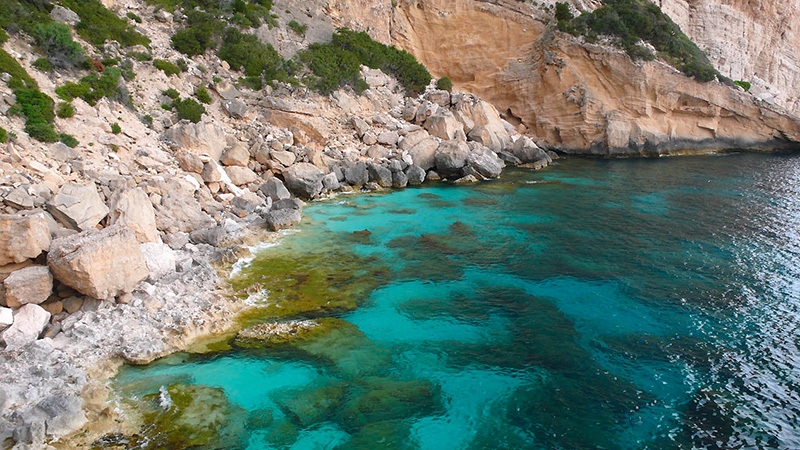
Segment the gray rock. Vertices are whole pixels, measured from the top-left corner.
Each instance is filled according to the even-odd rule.
[[[58,161],[63,162],[68,162],[77,159],[78,155],[76,151],[63,143],[58,142],[51,145],[49,150],[51,158]]]
[[[223,223],[215,226],[199,230],[194,231],[190,233],[191,240],[196,243],[201,243],[210,245],[216,247],[220,246],[224,242],[227,237],[227,233]]]
[[[164,135],[166,141],[175,152],[183,151],[194,154],[201,157],[205,155],[211,160],[216,161],[220,159],[222,152],[227,146],[226,135],[225,128],[214,122],[200,122],[196,124],[184,121],[170,128]]]
[[[118,295],[132,292],[139,283],[147,278],[149,273],[134,232],[128,228],[115,225],[101,230],[91,230],[72,236],[54,240],[48,253],[47,263],[55,278],[83,294],[102,300],[110,300]]]
[[[399,188],[403,188],[407,186],[409,182],[409,180],[407,176],[404,172],[400,171],[392,172],[392,187]],[[424,170],[423,173],[424,175]]]
[[[58,438],[80,429],[87,423],[87,419],[83,411],[83,402],[79,396],[74,394],[72,395],[57,393],[39,402],[36,407],[45,416],[46,432],[47,436],[51,438]]]
[[[387,168],[377,164],[369,163],[371,164],[367,164],[367,170],[369,173],[369,177],[370,181],[374,181],[378,183],[381,187],[390,187],[392,184],[392,172]]]
[[[378,145],[373,145],[368,148],[366,152],[366,156],[375,160],[379,160],[384,158],[388,158],[390,154],[390,150],[384,146]]]
[[[110,223],[127,227],[133,230],[138,241],[142,243],[147,242],[160,242],[159,233],[157,228],[155,211],[149,198],[143,189],[139,187],[115,193],[112,197],[110,203]]]
[[[426,99],[440,106],[445,107],[449,107],[450,103],[451,97],[449,92],[445,90],[435,90],[428,92],[425,96]]]
[[[300,199],[294,198],[287,198],[278,201],[274,203],[272,208],[273,210],[290,209],[302,210],[304,203]]]
[[[348,184],[355,186],[364,186],[369,180],[369,175],[366,164],[360,161],[354,163],[350,163],[344,170],[345,179]]]
[[[154,282],[175,271],[176,265],[176,256],[174,251],[166,244],[152,242],[148,242],[139,245],[140,250],[145,261],[149,274],[148,280]]]
[[[401,150],[408,150],[412,148],[424,140],[431,137],[427,131],[423,129],[419,129],[414,131],[407,133],[399,143],[398,146]],[[415,127],[419,128],[418,126]]]
[[[290,194],[288,190],[280,179],[273,177],[264,182],[258,189],[266,196],[270,198],[275,202],[284,199],[289,198]]]
[[[63,185],[58,192],[47,204],[48,210],[54,218],[65,226],[81,231],[93,229],[109,213],[109,209],[103,202],[94,185],[89,186],[70,183]]]
[[[32,195],[28,190],[28,185],[19,185],[8,193],[3,199],[6,204],[17,209],[30,209],[34,208],[36,200],[35,195]]]
[[[197,155],[192,153],[186,152],[180,152],[175,155],[177,162],[184,171],[201,174],[204,166],[202,159]]]
[[[284,171],[284,177],[287,189],[299,197],[306,199],[311,199],[317,197],[321,192],[323,187],[322,183],[323,173],[319,168],[312,164],[308,163],[298,163]]]
[[[165,235],[163,240],[165,244],[169,245],[173,250],[179,250],[183,248],[189,241],[189,234],[184,232],[178,232],[174,233],[170,233]]]
[[[441,180],[441,176],[435,171],[433,170],[429,170],[426,175],[426,179],[432,181],[437,181]]]
[[[73,26],[80,22],[80,16],[73,11],[65,7],[58,5],[54,5],[54,6],[50,13],[50,17],[56,22],[67,24]]]
[[[479,181],[474,175],[470,174],[455,180],[454,183],[459,184],[475,183]]]
[[[265,214],[264,217],[268,229],[275,231],[291,227],[300,223],[302,219],[302,215],[300,210],[290,208],[284,209],[272,210]]]
[[[237,90],[233,84],[227,81],[220,81],[214,85],[214,90],[225,100],[231,100],[236,98],[240,96],[240,92]]]
[[[419,166],[415,165],[410,165],[405,171],[406,177],[407,175],[409,185],[418,185],[422,184],[425,180],[426,174],[425,170]]]
[[[351,123],[356,131],[358,138],[361,139],[364,135],[370,128],[369,124],[361,118],[356,116],[351,119]]]
[[[242,118],[248,113],[249,109],[247,105],[242,101],[238,99],[232,99],[230,100],[223,100],[221,103],[224,108],[232,118]]]
[[[516,166],[522,164],[521,160],[511,153],[506,151],[502,151],[497,153],[498,157],[504,161],[508,165]]]
[[[13,350],[18,349],[36,340],[47,325],[51,314],[38,305],[34,304],[25,304],[14,312],[14,323],[2,333],[2,339],[6,344],[8,350]]]
[[[168,233],[181,232],[189,232],[209,227],[216,222],[211,217],[202,210],[201,206],[191,193],[187,193],[180,190],[176,189],[165,192],[162,198],[161,204],[156,207],[157,213],[156,219],[158,228]]]
[[[203,169],[200,175],[202,179],[205,183],[210,183],[222,181],[223,177],[221,166],[213,160],[204,163]]]
[[[331,172],[324,176],[322,181],[323,183],[324,190],[329,192],[338,190],[341,186],[336,174],[337,173]]]
[[[446,178],[459,178],[462,174],[462,169],[466,164],[470,151],[469,147],[465,142],[457,141],[447,141],[441,143],[435,154],[435,165],[437,173]]]
[[[18,307],[29,303],[36,304],[41,304],[51,295],[53,286],[53,278],[47,266],[30,266],[12,272],[3,282],[5,288],[6,304],[10,307]]]
[[[237,143],[223,152],[220,160],[223,165],[230,166],[239,166],[246,167],[250,159],[250,152],[244,145]]]
[[[511,149],[512,153],[524,164],[537,163],[544,162],[544,166],[553,161],[548,154],[534,143],[533,140],[527,137],[520,137],[513,145]]]
[[[472,147],[467,159],[467,164],[484,178],[496,178],[501,175],[502,170],[505,166],[504,162],[493,152],[487,148],[480,145],[471,146]]]
[[[24,216],[18,215],[0,215],[0,266],[13,263],[21,263],[30,258],[34,258],[50,247],[51,240],[49,228],[47,222],[42,214]]]
[[[248,189],[244,189],[242,193],[231,200],[232,211],[241,217],[244,217],[253,212],[259,207],[266,205],[263,199]],[[267,196],[266,208],[269,209],[272,204],[272,199]]]
[[[169,11],[164,10],[160,10],[154,13],[154,17],[158,22],[167,23],[172,23],[173,19],[173,15],[168,12]]]
[[[390,146],[394,146],[398,143],[399,135],[397,131],[382,131],[377,137],[377,143],[384,145]]]
[[[0,306],[0,330],[2,330],[13,324],[13,311],[11,308],[5,307]],[[0,399],[0,411],[2,411],[2,402]]]

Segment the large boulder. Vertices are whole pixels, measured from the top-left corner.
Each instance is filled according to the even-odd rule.
[[[296,155],[290,151],[278,150],[270,152],[270,157],[275,161],[286,167],[293,165],[296,161]]]
[[[467,95],[455,105],[456,116],[464,124],[468,137],[472,140],[479,142],[493,151],[498,152],[508,148],[511,142],[510,136],[504,125],[502,120],[496,108],[490,104],[471,95]]]
[[[426,177],[426,171],[419,166],[415,165],[410,165],[405,171],[408,181],[408,185],[419,185],[423,183]]]
[[[511,149],[513,155],[520,160],[521,164],[542,164],[544,167],[552,161],[547,152],[538,147],[530,137],[520,137],[513,145]]]
[[[387,168],[383,166],[376,164],[371,163],[367,165],[370,181],[374,181],[378,183],[381,187],[390,187],[392,184],[392,172]]]
[[[365,163],[359,161],[357,162],[351,163],[346,166],[344,171],[345,181],[349,184],[355,186],[362,186],[369,182],[369,172],[367,171],[367,167]]]
[[[471,150],[467,159],[467,164],[484,178],[496,178],[500,175],[505,164],[501,158],[495,153],[487,148],[472,142],[470,146]]]
[[[274,201],[278,201],[284,199],[290,198],[290,193],[281,180],[277,178],[273,177],[265,181],[258,189],[266,196],[270,198]]]
[[[116,296],[132,292],[138,284],[149,276],[149,272],[134,232],[128,228],[116,225],[100,230],[93,230],[69,237],[56,239],[52,242],[47,261],[52,272],[58,280],[83,294],[102,300],[111,300]]]
[[[423,129],[408,132],[399,143],[398,146],[401,150],[409,150],[421,142],[431,137],[427,131]]]
[[[267,226],[270,230],[275,231],[291,227],[300,223],[302,219],[302,214],[299,209],[287,208],[282,209],[272,210],[263,215]]]
[[[46,431],[47,436],[51,438],[58,438],[80,429],[86,424],[87,419],[83,411],[83,402],[79,396],[75,394],[66,394],[57,392],[46,398],[37,404],[36,408],[45,419]]]
[[[147,242],[160,242],[160,237],[157,227],[155,211],[149,198],[143,189],[139,187],[115,193],[112,197],[110,203],[110,211],[109,218],[112,225],[116,224],[127,227],[133,230],[138,241],[142,243]]]
[[[12,272],[3,282],[5,288],[6,302],[7,306],[12,307],[18,307],[29,303],[36,304],[41,304],[52,294],[53,278],[47,266],[30,266]]]
[[[84,231],[95,228],[98,223],[109,213],[109,209],[102,200],[94,185],[89,186],[71,183],[63,185],[47,204],[48,210],[55,219],[67,227],[80,231]]]
[[[242,143],[237,143],[226,150],[221,157],[222,164],[229,166],[241,166],[246,167],[250,159],[250,152]]]
[[[428,137],[407,150],[410,157],[414,164],[426,170],[433,168],[435,165],[435,155],[440,143],[439,139],[432,137]]]
[[[442,177],[460,177],[462,174],[462,168],[466,165],[468,157],[470,153],[470,149],[467,143],[462,141],[446,141],[441,143],[435,153],[435,164],[436,170]]]
[[[200,156],[204,155],[215,161],[219,160],[223,150],[227,145],[225,130],[222,126],[212,122],[201,122],[196,124],[189,122],[181,122],[168,130],[165,134],[165,139],[174,151],[183,151]]]
[[[424,125],[426,130],[432,135],[440,138],[444,140],[451,140],[455,138],[458,131],[463,131],[463,126],[453,114],[453,113],[446,109],[440,109],[437,113],[433,115],[426,120]]]
[[[194,196],[189,192],[179,189],[165,191],[160,204],[156,208],[158,213],[156,217],[157,225],[159,229],[168,233],[183,232],[190,232],[194,230],[204,229],[215,224],[214,219],[204,212],[200,204]]]
[[[29,343],[33,342],[37,339],[49,322],[51,314],[38,305],[34,304],[26,304],[15,311],[13,317],[13,324],[2,333],[2,339],[6,344],[8,350],[14,350],[22,347]]]
[[[297,163],[283,172],[287,188],[298,197],[309,199],[317,197],[321,192],[323,188],[322,179],[325,175],[319,168],[312,164],[308,163]]]
[[[35,258],[44,251],[49,249],[51,238],[47,222],[42,214],[21,216],[17,215],[0,215],[0,266],[13,263],[23,262],[30,258]]]

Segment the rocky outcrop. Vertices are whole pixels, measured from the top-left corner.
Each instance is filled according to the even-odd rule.
[[[48,258],[48,265],[57,279],[79,292],[100,300],[112,300],[117,296],[131,293],[139,283],[150,275],[133,230],[120,226],[112,226],[101,230],[84,232],[77,236],[57,239],[52,242]]]

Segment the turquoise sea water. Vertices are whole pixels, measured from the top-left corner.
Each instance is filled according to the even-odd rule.
[[[345,196],[309,205],[301,232],[286,237],[282,245],[301,249],[337,246],[334,252],[354,252],[368,263],[391,267],[387,281],[368,294],[358,309],[336,315],[352,325],[302,349],[232,350],[212,355],[177,355],[144,367],[126,367],[115,382],[121,397],[150,402],[168,386],[182,384],[211,387],[228,399],[221,427],[230,438],[207,448],[290,449],[361,448],[480,449],[621,448],[800,448],[800,155],[741,154],[640,160],[567,160],[540,172],[509,170],[497,181],[470,186],[435,185],[382,193]]]

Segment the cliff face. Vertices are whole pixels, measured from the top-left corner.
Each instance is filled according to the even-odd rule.
[[[488,3],[471,0],[422,0],[395,2],[396,6],[360,0],[333,0],[328,5],[335,24],[367,30],[375,37],[409,50],[436,76],[449,76],[458,88],[475,92],[494,104],[510,122],[528,131],[541,143],[572,152],[607,154],[651,154],[733,147],[770,148],[794,145],[800,140],[800,126],[792,113],[783,110],[780,105],[793,106],[786,95],[777,95],[776,108],[750,94],[716,83],[697,83],[664,64],[634,62],[620,51],[608,46],[583,44],[568,35],[548,31],[546,24],[552,19],[552,10],[544,6],[510,1]],[[790,85],[793,74],[800,74],[792,58],[781,58],[782,52],[790,52],[798,35],[781,37],[781,51],[760,62],[784,82],[772,86]],[[743,34],[746,42],[751,34],[761,36],[760,44],[751,44],[763,56],[771,38],[754,29]],[[775,7],[762,11],[776,23],[798,19],[781,19]],[[579,9],[591,9],[600,5],[595,1],[571,2]],[[719,29],[728,16],[722,15],[714,22]],[[732,54],[726,61],[739,63]],[[708,7],[708,14],[721,9]],[[721,48],[738,44],[720,43]],[[751,79],[742,74],[734,79]]]
[[[796,114],[800,114],[800,92],[797,88],[800,84],[800,4],[795,0],[658,0],[659,5],[706,53],[721,73],[733,79],[753,82],[757,85],[766,84],[775,99],[775,103]]]

